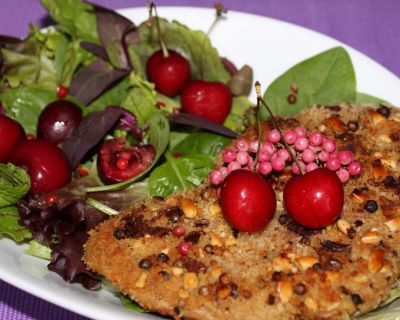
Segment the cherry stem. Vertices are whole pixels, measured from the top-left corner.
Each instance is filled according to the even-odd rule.
[[[205,46],[206,40],[210,35],[210,34],[220,19],[222,18],[223,14],[227,14],[227,9],[220,3],[215,3],[214,6],[216,13],[215,17],[206,34],[203,41],[202,46],[202,52],[204,52],[204,48]],[[200,62],[200,69],[199,67],[200,74],[200,78],[203,79],[204,78],[203,69],[203,62],[205,55],[203,54],[201,59]]]
[[[150,21],[153,17],[152,16],[153,9],[155,13],[156,26],[159,39],[159,40],[163,54],[164,59],[169,57],[169,53],[165,43],[165,39],[164,39],[162,34],[158,16],[157,9],[156,5],[152,2],[151,1],[148,5],[149,11],[149,16]]]
[[[259,111],[259,103],[261,102],[264,106],[270,115],[272,122],[274,126],[278,131],[280,135],[285,148],[288,152],[293,161],[297,166],[301,174],[304,175],[305,173],[303,169],[300,165],[297,159],[290,148],[286,141],[282,132],[272,112],[267,104],[264,100],[261,95],[261,85],[259,81],[256,81],[255,86],[256,93],[257,97],[257,119],[259,123],[259,137],[258,148],[256,158],[257,160],[260,146],[260,138],[261,134],[260,130]]]

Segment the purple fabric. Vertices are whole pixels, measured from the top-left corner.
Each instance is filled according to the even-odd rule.
[[[224,4],[228,9],[262,15],[298,24],[313,29],[342,41],[364,53],[380,63],[400,77],[400,20],[398,16],[400,12],[400,0],[337,0],[333,1],[323,0],[274,0],[252,1],[232,1],[224,0]],[[70,320],[84,320],[85,318],[48,303],[0,281],[0,319],[13,320],[65,319]],[[0,33],[17,36],[22,36],[26,34],[29,22],[38,25],[42,25],[48,21],[45,11],[37,0],[2,0],[0,14]],[[211,7],[217,1],[211,0],[159,0],[155,3],[160,6],[165,5]],[[141,6],[145,5],[146,1],[122,0],[91,0],[94,2],[110,8],[119,8]]]

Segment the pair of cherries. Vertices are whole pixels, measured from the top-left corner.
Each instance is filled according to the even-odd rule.
[[[312,171],[291,178],[286,185],[283,192],[284,203],[288,211],[294,220],[305,227],[316,229],[325,227],[335,221],[339,216],[344,204],[344,192],[342,183],[335,173],[326,168],[318,168]],[[220,190],[220,202],[222,211],[225,218],[232,227],[243,232],[254,232],[260,230],[270,222],[276,210],[276,198],[275,193],[269,182],[262,176],[249,170],[240,169],[231,172],[225,179]]]
[[[230,112],[232,104],[232,95],[228,86],[220,82],[210,82],[202,80],[190,80],[191,69],[188,60],[178,53],[172,50],[167,50],[168,54],[164,54],[163,50],[159,50],[152,55],[148,60],[146,67],[148,79],[155,84],[156,90],[163,94],[172,97],[180,94],[182,108],[184,112],[196,115],[207,119],[214,122],[222,124]]]

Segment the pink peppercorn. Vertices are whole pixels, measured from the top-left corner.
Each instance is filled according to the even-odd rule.
[[[238,140],[236,144],[236,148],[240,151],[246,151],[246,153],[249,149],[249,143],[245,140]]]
[[[315,147],[320,146],[323,140],[323,135],[315,131],[311,133],[308,139],[311,146]]]
[[[182,226],[175,226],[172,231],[173,235],[177,237],[182,237],[185,233],[185,228]]]
[[[188,242],[183,241],[185,242],[181,242],[178,247],[178,251],[181,255],[186,256],[188,254],[192,247],[192,244]]]
[[[287,131],[284,135],[284,137],[285,141],[289,144],[294,144],[297,138],[295,132],[293,131]]]
[[[223,160],[225,163],[229,163],[235,160],[236,156],[236,151],[234,149],[230,148],[225,148],[223,151],[222,156]]]
[[[232,161],[232,162],[228,164],[227,171],[228,169],[228,174],[233,171],[237,170],[241,168],[241,165],[236,161]]]
[[[307,132],[305,128],[301,127],[298,127],[294,129],[294,132],[297,138],[305,138],[307,136]]]
[[[341,168],[336,172],[337,174],[337,175],[341,181],[343,183],[347,182],[349,178],[350,174],[349,173],[346,169],[342,168]]]
[[[267,162],[262,162],[258,164],[258,172],[263,175],[267,175],[271,173],[272,171],[272,166],[270,162],[266,161]]]
[[[281,137],[279,131],[276,129],[274,129],[272,130],[267,133],[267,137],[268,141],[272,143],[276,143],[280,141],[281,139]]]
[[[335,157],[329,157],[327,161],[326,162],[326,166],[329,170],[334,171],[338,170],[339,169],[341,164],[339,158]]]
[[[236,155],[236,161],[242,166],[247,164],[249,160],[249,154],[245,151],[238,151],[238,153]]]
[[[302,158],[304,162],[309,163],[313,162],[315,159],[315,155],[314,151],[309,148],[306,148],[302,153]]]
[[[218,185],[222,183],[224,178],[222,172],[218,170],[212,170],[210,174],[210,180],[213,185]]]
[[[348,169],[348,170],[350,174],[356,176],[362,173],[362,167],[361,163],[357,161],[353,161],[353,162],[349,164]]]
[[[290,157],[289,153],[286,149],[282,148],[284,149],[279,149],[277,152],[277,157],[281,158],[282,160],[287,161]]]
[[[327,138],[323,140],[322,145],[322,149],[327,152],[330,153],[334,152],[336,149],[336,142]]]
[[[307,139],[303,137],[298,138],[295,142],[295,148],[296,150],[301,151],[305,150],[308,146],[308,144],[309,144]]]
[[[353,153],[349,151],[345,150],[346,151],[341,151],[338,153],[338,157],[343,165],[348,165],[354,160]]]
[[[310,172],[318,168],[319,166],[318,167],[317,163],[313,162],[309,163],[308,163],[305,168],[305,169],[306,172]]]
[[[252,140],[249,144],[249,151],[254,153],[257,152],[258,146],[258,141],[256,140]]]
[[[282,159],[276,156],[271,161],[272,168],[276,171],[282,171],[285,167],[285,161]]]
[[[261,152],[266,152],[271,155],[272,155],[276,152],[276,148],[272,143],[268,142],[266,143],[264,143],[261,148]]]

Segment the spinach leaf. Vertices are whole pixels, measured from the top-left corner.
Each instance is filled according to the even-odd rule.
[[[202,154],[206,155],[215,156],[228,144],[230,143],[231,139],[218,135],[210,133],[196,132],[191,134],[185,138],[170,151],[173,153],[178,153],[184,156],[192,154]]]
[[[343,47],[337,47],[319,54],[301,62],[290,69],[271,83],[264,95],[264,98],[274,114],[285,115],[289,115],[294,114],[305,108],[309,107],[315,104],[328,104],[344,102],[354,102],[356,98],[356,81],[354,69],[350,57]],[[288,102],[288,97],[291,93],[291,86],[297,86],[296,102],[292,104]],[[264,108],[262,108],[262,118],[267,118],[268,114]]]
[[[369,95],[364,93],[358,92],[357,91],[355,103],[360,104],[372,104],[376,105],[383,104],[387,104],[389,103],[380,98]]]
[[[135,115],[137,119],[138,125],[145,125],[152,116],[159,113],[159,109],[156,107],[157,103],[157,94],[154,88],[154,84],[151,83],[144,80],[133,72],[129,76],[129,82],[130,88],[128,94],[124,100],[120,105]]]
[[[97,32],[96,21],[92,6],[90,4],[77,0],[40,0],[43,6],[47,9],[53,20],[62,25],[68,32],[72,36],[76,39],[80,39],[96,43],[99,43],[99,37]]]
[[[165,154],[168,161],[153,170],[149,177],[148,184],[149,196],[167,196],[178,190],[186,190],[192,187],[198,186],[208,175],[214,163],[212,155],[194,154],[178,158],[174,158],[170,153]]]
[[[36,130],[38,118],[42,110],[50,103],[57,99],[55,94],[55,90],[51,90],[39,88],[34,88],[23,87],[6,90],[0,97],[0,100],[5,108],[6,114],[18,121],[24,128],[27,134],[36,134]],[[69,95],[66,99],[78,104],[80,104]]]
[[[21,242],[27,239],[31,239],[31,235],[30,231],[26,228],[22,226],[20,226],[18,222],[19,218],[19,216],[6,215],[0,215],[0,236],[6,236],[10,237],[16,242]]]
[[[191,76],[195,79],[201,79],[209,81],[220,81],[226,83],[230,80],[230,74],[225,69],[217,51],[212,45],[209,38],[204,32],[191,30],[184,25],[176,21],[170,22],[164,19],[159,19],[161,29],[168,48],[179,52],[188,58],[191,68]],[[140,44],[131,46],[129,51],[131,56],[131,61],[135,70],[141,70],[139,65],[144,65],[151,54],[159,48],[159,40],[155,20],[150,27],[148,23],[144,22],[139,26],[140,38],[142,41]]]
[[[140,307],[136,302],[132,300],[128,297],[121,294],[119,295],[121,302],[121,303],[125,308],[135,312],[137,312],[141,313],[146,312],[146,310]]]
[[[89,192],[111,191],[120,190],[126,188],[135,182],[141,179],[152,169],[166,149],[169,141],[169,125],[168,121],[164,116],[159,113],[155,113],[148,121],[149,129],[146,139],[146,143],[153,145],[156,151],[156,155],[154,160],[152,164],[142,173],[132,178],[122,182],[110,185],[90,188],[87,188],[86,191]]]
[[[24,197],[28,192],[30,188],[30,177],[24,169],[17,167],[10,163],[6,164],[0,164],[0,207],[7,207],[16,204],[18,200]]]

